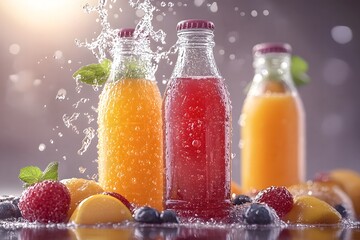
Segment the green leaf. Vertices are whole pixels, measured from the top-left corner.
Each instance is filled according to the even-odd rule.
[[[23,181],[27,187],[28,186],[36,183],[39,182],[39,181],[43,174],[40,168],[33,166],[29,166],[25,167],[20,170],[19,179]]]
[[[58,162],[51,162],[46,168],[42,174],[41,181],[46,180],[58,180]]]
[[[96,64],[92,64],[85,66],[82,67],[76,71],[73,75],[73,79],[78,79],[82,82],[92,85],[100,85],[104,84],[107,80],[110,74],[111,62],[109,59],[105,59],[100,63]]]
[[[19,179],[23,181],[24,183],[24,187],[26,188],[36,183],[46,180],[58,180],[58,162],[51,162],[42,173],[41,169],[35,166],[31,166],[25,167],[20,170]]]
[[[308,67],[308,63],[302,58],[298,56],[292,56],[291,61],[291,71],[292,77],[296,86],[301,86],[306,84],[310,82],[311,80],[309,76],[307,75]]]

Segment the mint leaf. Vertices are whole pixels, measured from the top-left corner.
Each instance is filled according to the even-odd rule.
[[[20,170],[19,179],[23,181],[24,183],[24,187],[26,188],[32,185],[45,180],[58,180],[58,162],[51,162],[42,173],[41,169],[35,166],[29,166],[25,167]]]
[[[295,84],[297,87],[300,86],[304,85],[310,82],[311,80],[309,76],[307,74],[308,68],[308,64],[303,58],[294,55],[291,59],[291,74]]]
[[[85,66],[82,67],[76,71],[73,75],[73,79],[78,79],[82,82],[92,85],[100,85],[104,84],[107,80],[110,74],[111,62],[109,59],[105,59],[100,63],[96,64],[92,64]]]
[[[25,184],[25,186],[29,186],[38,182],[40,182],[39,181],[43,174],[39,167],[32,166],[29,166],[25,167],[20,170],[19,179],[23,181]]]
[[[46,180],[58,180],[58,162],[51,162],[46,168],[42,174],[41,181]]]

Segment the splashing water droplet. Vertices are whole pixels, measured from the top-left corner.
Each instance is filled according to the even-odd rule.
[[[75,133],[79,134],[79,132],[77,128],[73,123],[73,122],[77,120],[80,114],[81,113],[74,113],[70,116],[69,116],[66,114],[63,115],[62,119],[64,123],[67,128],[72,128],[72,129]]]
[[[59,132],[58,135],[59,137],[63,137],[63,133]]]
[[[84,139],[82,141],[82,145],[78,152],[79,155],[83,155],[86,151],[90,145],[92,141],[92,140],[95,136],[96,131],[91,127],[87,127],[89,128],[85,128],[83,132],[85,135]]]
[[[63,156],[62,159],[65,160],[68,158],[65,156]]]
[[[160,3],[161,7],[165,7],[166,6],[166,2],[163,1]]]
[[[53,139],[51,139],[49,140],[50,144],[53,144],[54,143]]]
[[[60,101],[65,99],[67,91],[65,89],[61,88],[62,89],[59,89],[57,94],[56,97],[57,100],[61,100]]]
[[[210,11],[214,13],[218,11],[218,7],[217,2],[213,2],[210,6]]]
[[[86,168],[81,166],[79,168],[79,172],[82,174],[84,174],[86,170]]]
[[[38,145],[40,146],[38,147],[39,151],[44,151],[46,149],[46,145],[42,143]]]
[[[199,148],[201,145],[201,141],[199,140],[193,140],[192,142],[192,146],[197,147],[195,148]]]

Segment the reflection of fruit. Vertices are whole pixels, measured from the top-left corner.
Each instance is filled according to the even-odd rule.
[[[65,185],[57,181],[46,180],[42,182],[37,183],[24,191],[21,197],[18,205],[22,215],[24,219],[32,222],[37,221],[43,223],[49,223],[47,222],[57,223],[64,222],[70,205],[70,194],[68,190]]]
[[[86,198],[92,195],[98,194],[103,192],[103,190],[98,183],[92,180],[83,179],[79,178],[73,178],[69,179],[60,180],[69,190],[71,198],[70,208],[68,212],[68,218],[70,217],[79,203]]]
[[[242,192],[241,188],[235,181],[231,181],[231,194],[239,195],[243,193]]]
[[[293,197],[291,193],[284,187],[275,187],[273,186],[259,192],[255,198],[255,202],[260,202],[265,203],[274,209],[279,217],[281,218],[291,210],[293,205]]]
[[[357,172],[350,170],[342,169],[338,169],[340,170],[335,170],[329,173],[329,177],[330,181],[336,184],[349,196],[353,203],[356,214],[357,217],[360,218],[360,176]]]
[[[295,198],[296,197],[306,195],[313,196],[322,200],[334,207],[338,205],[345,207],[347,212],[349,213],[349,217],[351,217],[354,210],[353,209],[352,203],[350,199],[338,186],[331,182],[317,182],[307,181],[309,182],[293,185],[288,188]]]
[[[118,223],[127,220],[133,220],[132,216],[128,208],[124,204],[114,197],[102,194],[96,194],[85,199],[79,204],[71,216],[70,221],[79,224],[89,224],[112,223]]]
[[[300,196],[295,198],[294,204],[290,212],[283,217],[284,221],[295,224],[299,223],[302,224],[335,224],[341,222],[341,215],[332,207],[327,203],[315,197],[309,196]]]
[[[328,228],[322,228],[316,227],[318,228],[309,228],[293,229],[289,229],[288,231],[291,236],[285,239],[297,240],[310,239],[322,240],[337,239],[343,239],[343,238],[342,234],[341,236],[342,230],[341,228],[332,228],[334,227]]]
[[[133,229],[129,228],[119,229],[99,228],[74,228],[76,229],[72,229],[73,233],[76,235],[76,239],[79,240],[100,240],[104,239],[109,240],[119,240],[119,239],[123,240],[132,239],[134,238],[133,233]]]

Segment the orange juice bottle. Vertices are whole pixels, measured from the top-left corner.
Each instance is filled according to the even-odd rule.
[[[146,205],[161,210],[163,198],[163,171],[162,124],[162,117],[161,112],[162,98],[151,69],[150,55],[146,52],[149,48],[149,43],[147,39],[141,42],[142,46],[133,37],[134,29],[121,29],[119,35],[119,46],[116,50],[110,76],[101,94],[98,109],[98,149],[99,157],[98,162],[99,182],[105,191],[116,192],[122,195],[136,205]]]
[[[255,46],[253,50],[254,56],[254,61],[255,75],[244,104],[240,118],[241,134],[240,146],[241,150],[241,171],[242,185],[245,191],[260,190],[270,186],[287,186],[304,181],[305,176],[304,127],[304,112],[301,100],[293,83],[290,73],[290,57],[291,47],[287,44],[266,43]]]

